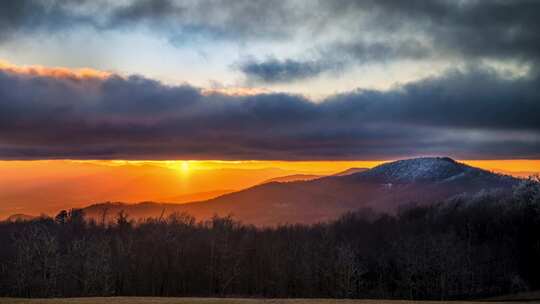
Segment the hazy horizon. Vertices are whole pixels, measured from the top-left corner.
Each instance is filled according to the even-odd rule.
[[[4,187],[0,194],[0,199],[3,203],[0,208],[0,219],[16,214],[24,214],[36,216],[42,213],[52,215],[63,209],[86,207],[91,204],[112,201],[135,203],[146,201],[173,203],[183,203],[208,199],[222,194],[244,189],[274,178],[298,174],[317,175],[331,175],[353,168],[371,168],[386,161],[302,161],[298,162],[276,161],[135,161],[109,160],[42,160],[40,161],[0,161],[0,184]],[[463,160],[464,163],[502,174],[508,174],[518,177],[527,177],[540,172],[540,162],[529,160]]]

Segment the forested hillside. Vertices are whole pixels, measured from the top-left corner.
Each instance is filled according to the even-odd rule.
[[[159,219],[133,222],[124,214],[118,214],[114,225],[86,219],[80,210],[63,211],[54,218],[42,218],[30,221],[5,222],[0,224],[0,296],[50,297],[124,295],[135,296],[217,296],[375,298],[442,299],[486,297],[540,288],[540,184],[531,178],[515,188],[512,194],[491,191],[471,196],[462,196],[429,205],[404,207],[394,216],[377,214],[366,209],[347,214],[335,221],[312,225],[294,225],[266,228],[244,225],[231,218],[217,218],[199,223],[188,214],[177,214]]]

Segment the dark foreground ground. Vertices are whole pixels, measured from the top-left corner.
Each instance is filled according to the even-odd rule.
[[[419,303],[426,304],[434,303],[439,304],[443,303],[462,304],[485,303],[493,304],[502,303],[540,303],[540,298],[536,297],[537,301],[527,294],[525,297],[510,297],[484,301],[416,301],[394,300],[352,300],[342,299],[338,300],[334,299],[255,299],[221,298],[168,298],[146,297],[109,297],[87,298],[70,298],[32,299],[10,298],[0,298],[0,304],[50,304],[54,303],[65,304],[192,304],[190,303],[199,304],[299,304],[303,303],[314,304],[397,304]]]

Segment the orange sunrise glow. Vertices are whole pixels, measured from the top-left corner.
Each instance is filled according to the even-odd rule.
[[[25,75],[42,76],[61,78],[82,79],[101,78],[106,78],[111,76],[111,73],[88,68],[73,69],[58,67],[47,67],[38,65],[20,66],[16,65],[4,60],[0,60],[0,70],[3,70],[7,72]]]
[[[52,214],[64,207],[81,207],[95,202],[108,201],[122,201],[134,203],[144,201],[159,201],[175,203],[182,203],[211,198],[218,195],[254,186],[272,178],[297,174],[330,175],[352,168],[370,168],[388,161],[216,161],[181,160],[169,161],[94,160],[42,160],[40,161],[0,161],[0,184],[3,189],[0,193],[0,199],[4,202],[0,208],[0,218],[8,216],[15,211],[36,215],[43,213]],[[522,177],[526,177],[540,173],[540,161],[534,160],[463,160],[464,163],[495,172]]]

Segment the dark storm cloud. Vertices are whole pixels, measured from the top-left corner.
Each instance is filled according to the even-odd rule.
[[[132,0],[124,2],[78,0],[74,1],[44,0],[0,0],[0,42],[19,38],[23,34],[74,31],[81,25],[99,30],[132,30],[140,26],[147,27],[157,35],[165,36],[174,46],[188,46],[202,42],[226,41],[241,46],[261,41],[297,42],[315,55],[308,58],[300,56],[287,58],[273,53],[243,54],[259,60],[245,60],[236,65],[249,81],[274,83],[308,79],[329,72],[338,72],[358,65],[406,60],[456,60],[467,63],[475,63],[486,59],[518,62],[538,71],[540,55],[540,2],[532,0],[500,1],[459,1],[437,0],[428,1],[356,0],[321,1],[281,0],[276,1],[248,0],[227,1],[223,0],[180,1],[166,0]],[[279,60],[260,60],[260,58],[282,58]]]
[[[463,158],[540,158],[540,97],[537,88],[540,84],[539,77],[506,79],[487,69],[471,68],[465,71],[452,71],[440,77],[423,80],[388,91],[359,91],[333,96],[317,104],[300,96],[287,94],[262,94],[250,96],[229,96],[217,93],[207,94],[192,86],[168,86],[139,76],[78,79],[74,78],[57,78],[0,71],[0,157],[5,159],[62,158],[189,159],[359,159],[390,158],[426,154],[446,154]]]
[[[189,86],[170,86],[139,76],[79,79],[23,75],[0,70],[0,158],[97,158],[284,159],[356,159],[393,158],[418,154],[448,154],[462,158],[540,158],[540,71],[539,67],[540,51],[540,1],[355,1],[351,0],[331,1],[209,1],[133,0],[120,4],[110,1],[8,0],[0,2],[0,43],[31,34],[76,31],[78,27],[90,27],[99,30],[129,30],[143,25],[158,35],[165,35],[177,46],[190,39],[224,40],[243,45],[259,41],[300,42],[312,56],[284,58],[278,54],[245,54],[251,58],[282,58],[266,60],[247,60],[237,65],[249,80],[271,83],[303,80],[356,65],[404,60],[456,60],[472,67],[465,70],[450,71],[440,76],[409,83],[388,91],[359,90],[329,97],[318,104],[300,96],[285,94],[266,94],[242,97],[219,94],[204,95],[200,89]],[[512,78],[480,66],[484,59],[516,62],[529,68],[530,72],[519,78]]]
[[[264,61],[260,61],[249,60],[244,62],[239,65],[240,70],[246,75],[249,81],[269,83],[279,83],[300,80],[315,77],[324,72],[338,69],[341,64],[318,61],[307,61],[285,60],[281,61],[276,59],[269,59]]]
[[[161,27],[180,35],[173,35],[173,38],[179,39],[187,33],[193,35],[201,34],[213,39],[230,39],[234,40],[255,39],[284,39],[290,37],[294,29],[294,24],[306,17],[305,5],[297,6],[294,1],[236,0],[237,1],[219,0],[185,1],[161,0],[131,0],[126,5],[109,7],[109,25],[113,27],[126,25],[130,26],[145,22],[157,27]]]
[[[5,1],[0,1],[0,43],[6,40],[17,39],[17,34],[25,34],[38,32],[47,33],[62,32],[68,30],[72,30],[74,26],[86,25],[95,27],[99,26],[97,16],[93,16],[78,12],[74,9],[86,6],[88,1],[84,0],[71,1],[43,0],[7,0]]]
[[[284,40],[294,35],[295,25],[313,14],[305,9],[309,4],[292,1],[238,0],[234,1],[218,0],[185,1],[163,0],[130,0],[123,2],[100,0],[91,1],[87,0],[64,1],[60,0],[0,0],[0,43],[9,40],[18,40],[22,34],[46,33],[50,34],[74,31],[82,27],[89,27],[98,31],[119,30],[133,30],[139,27],[147,27],[157,35],[168,38],[175,45],[183,45],[186,39],[197,40],[225,40],[243,44],[249,40],[274,39]]]
[[[352,110],[353,105],[363,112],[368,113],[377,119],[396,119],[396,123],[443,127],[476,128],[483,128],[495,130],[540,130],[540,121],[537,117],[540,112],[540,92],[536,89],[540,84],[538,76],[511,79],[503,77],[491,69],[485,68],[471,67],[463,71],[451,70],[439,77],[434,77],[406,84],[398,88],[388,91],[377,91],[363,90],[356,92],[343,94],[328,98],[326,104],[332,105],[333,112],[342,107],[341,112],[344,116],[348,113],[359,113]]]
[[[538,15],[540,8],[540,2],[535,1],[386,1],[330,1],[321,4],[320,10],[328,12],[329,20],[337,20],[348,17],[354,20],[356,15],[363,23],[356,24],[353,20],[349,29],[349,36],[342,42],[316,46],[321,56],[318,60],[312,61],[316,66],[323,62],[341,60],[341,68],[367,63],[381,63],[406,59],[420,60],[433,59],[457,59],[467,62],[474,62],[485,59],[500,60],[509,60],[530,65],[533,70],[537,70],[540,58],[540,19]],[[359,41],[364,34],[371,34],[376,36],[375,42],[365,42]],[[401,42],[392,41],[392,35],[397,33],[405,37]],[[363,12],[369,12],[364,16],[360,17]]]
[[[237,65],[239,69],[246,77],[248,82],[261,83],[284,83],[303,80],[316,77],[324,73],[332,72],[336,74],[355,64],[360,64],[374,62],[384,63],[399,59],[424,59],[431,56],[431,49],[417,41],[411,40],[405,41],[377,42],[369,43],[356,41],[349,43],[335,43],[331,45],[325,46],[316,51],[318,58],[310,60],[299,60],[291,59],[279,60],[272,58],[261,61],[250,59],[244,61]]]
[[[534,0],[502,1],[398,1],[384,0],[374,2],[368,5],[378,13],[374,15],[386,15],[386,26],[390,29],[405,25],[411,26],[411,30],[425,31],[429,37],[433,39],[434,44],[447,51],[460,53],[466,56],[474,56],[504,58],[538,59],[540,55],[540,20],[537,15],[540,8],[540,2]],[[363,8],[368,2],[358,2],[352,1],[351,5]]]
[[[540,19],[537,15],[540,10],[540,2],[533,0],[495,1],[460,1],[438,0],[427,1],[417,0],[410,1],[374,0],[359,1],[353,0],[322,1],[279,0],[275,1],[249,0],[226,1],[222,0],[181,1],[165,0],[133,0],[125,2],[80,0],[74,1],[44,0],[0,0],[0,38],[13,37],[12,33],[17,32],[70,30],[79,25],[89,25],[99,30],[122,28],[131,30],[135,24],[150,24],[155,31],[162,31],[167,35],[174,33],[199,32],[211,39],[228,39],[243,43],[260,39],[286,39],[300,35],[319,38],[339,31],[340,43],[357,44],[365,34],[372,37],[376,43],[389,43],[384,40],[393,35],[416,38],[421,38],[428,43],[441,55],[472,57],[508,58],[525,60],[538,59],[540,52]],[[410,44],[403,52],[413,52],[414,45]],[[339,43],[331,42],[324,47],[339,47]],[[373,47],[367,50],[376,55],[379,48]],[[419,52],[426,46],[418,44]],[[391,52],[398,56],[400,52]]]

